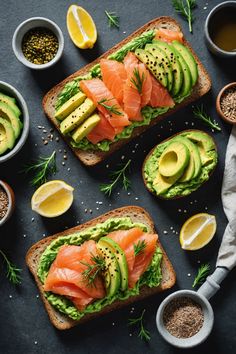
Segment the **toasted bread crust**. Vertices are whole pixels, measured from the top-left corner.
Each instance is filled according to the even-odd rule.
[[[198,189],[198,188],[194,191],[188,195],[185,196],[181,195],[176,195],[175,197],[169,198],[164,198],[163,196],[155,194],[151,189],[147,187],[144,171],[145,165],[147,161],[152,154],[154,150],[155,150],[157,146],[183,133],[184,132],[202,132],[201,130],[197,129],[188,129],[175,134],[164,140],[153,147],[148,154],[145,159],[142,166],[142,176],[144,184],[147,190],[156,197],[163,200],[173,200],[183,198],[188,196],[193,193],[195,193]],[[217,153],[217,146],[215,141],[213,137],[209,134],[204,131],[204,133],[208,135],[213,141],[215,150],[216,150]],[[211,172],[209,176],[210,177],[213,173],[215,171],[216,165]],[[209,181],[209,179],[203,183],[199,188],[203,185]]]
[[[26,263],[33,275],[39,289],[40,294],[52,323],[55,327],[61,330],[68,329],[76,325],[77,324],[102,315],[146,297],[170,288],[175,284],[176,278],[175,272],[172,265],[158,239],[158,246],[162,249],[163,255],[162,266],[162,281],[159,287],[154,288],[142,287],[139,295],[130,297],[129,299],[122,301],[116,301],[112,304],[106,307],[99,312],[86,315],[79,321],[74,321],[67,316],[60,313],[48,302],[44,295],[43,286],[37,275],[37,271],[40,258],[45,249],[52,241],[60,236],[64,236],[73,233],[81,231],[87,228],[103,222],[108,219],[114,217],[120,217],[129,216],[135,222],[141,222],[148,226],[151,230],[151,232],[155,232],[154,224],[149,214],[142,208],[135,206],[129,206],[117,209],[116,209],[106,213],[81,225],[72,228],[43,239],[34,244],[28,251],[26,255]]]
[[[156,124],[166,117],[175,112],[179,109],[200,98],[210,90],[211,86],[211,81],[206,70],[188,43],[184,38],[184,43],[191,51],[198,65],[199,75],[198,82],[194,87],[192,93],[188,98],[166,113],[159,116],[152,120],[149,125],[135,128],[130,139],[123,139],[111,144],[110,146],[110,150],[106,152],[100,151],[84,151],[79,149],[73,148],[69,142],[69,138],[62,135],[63,139],[67,142],[77,157],[87,166],[92,166],[102,161],[114,152],[133,139],[141,134],[149,128]],[[100,59],[108,56],[139,35],[148,30],[162,27],[177,30],[181,30],[180,26],[172,17],[159,17],[149,22],[134,32],[132,34],[95,60],[68,77],[50,90],[44,97],[42,102],[44,111],[48,118],[60,132],[58,122],[54,116],[55,112],[55,104],[57,96],[66,83],[74,79],[75,77],[86,74],[92,67],[100,61]]]

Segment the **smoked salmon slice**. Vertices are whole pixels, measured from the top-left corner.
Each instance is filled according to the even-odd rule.
[[[87,138],[91,143],[96,144],[101,141],[107,139],[111,141],[113,141],[115,137],[116,133],[115,127],[114,129],[109,122],[101,112],[99,113],[100,119],[100,120],[98,124],[95,127],[87,136]]]
[[[156,32],[155,39],[161,40],[167,42],[167,43],[171,43],[172,41],[176,40],[182,43],[183,43],[183,36],[182,32],[178,31],[173,31],[168,29],[160,28],[161,29],[157,29]]]
[[[115,60],[103,59],[101,59],[100,64],[102,76],[102,79],[105,84],[119,103],[121,105],[123,104],[124,88],[124,84],[127,78],[127,75],[124,64],[119,62]]]
[[[151,98],[152,88],[152,84],[151,75],[150,73],[143,63],[140,63],[139,66],[139,74],[141,79],[143,78],[142,88],[141,97],[141,107],[142,107],[146,106],[149,102]]]
[[[80,81],[80,87],[83,92],[96,104],[98,109],[105,117],[114,128],[119,127],[123,127],[127,126],[131,124],[129,120],[127,115],[113,95],[108,89],[103,81],[98,78],[95,78],[90,80],[84,80]],[[104,105],[111,107],[113,107],[113,112],[109,109],[105,108]],[[100,101],[105,105],[99,104]]]
[[[165,88],[151,75],[152,84],[152,88],[150,100],[149,104],[153,107],[171,107],[175,105],[175,104],[172,98],[166,88]]]

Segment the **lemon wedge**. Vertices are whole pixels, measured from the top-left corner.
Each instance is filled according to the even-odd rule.
[[[33,195],[31,200],[31,204],[32,210],[36,211],[39,214],[46,217],[56,217],[61,215],[69,209],[72,204],[73,200],[73,190],[75,189],[61,180],[54,180],[44,184],[37,189]]]
[[[97,32],[95,24],[92,18],[88,12],[83,8],[79,6],[75,5],[71,5],[67,12],[67,28],[71,39],[76,46],[82,49],[93,48],[94,45],[97,39]]]
[[[182,227],[180,233],[180,242],[182,249],[189,250],[197,250],[202,248],[209,243],[215,234],[216,230],[216,221],[215,216],[205,213],[201,213],[194,215],[187,220]]]

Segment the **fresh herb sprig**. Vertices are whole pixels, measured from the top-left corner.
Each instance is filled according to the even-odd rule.
[[[25,166],[24,170],[21,172],[28,173],[32,172],[34,175],[31,181],[31,185],[37,187],[41,185],[46,182],[47,182],[48,176],[56,172],[57,171],[56,164],[56,151],[54,151],[50,156],[46,157],[40,157],[35,161],[30,164]]]
[[[111,105],[112,106],[106,104],[105,102],[109,102],[109,101],[113,100],[113,98],[109,99],[104,98],[99,101],[98,100],[98,104],[102,105],[105,108],[112,113],[116,115],[123,115],[122,112],[119,111],[117,106],[115,104]]]
[[[141,316],[137,318],[133,318],[128,320],[128,325],[138,325],[140,326],[140,330],[138,334],[138,335],[142,340],[149,341],[151,339],[150,332],[144,327],[143,320],[144,315],[145,311],[145,308],[142,312]]]
[[[78,80],[74,79],[74,80],[69,82],[65,85],[63,89],[59,94],[56,101],[55,108],[57,110],[68,100],[74,95],[79,92],[79,89]]]
[[[133,72],[133,76],[130,81],[131,81],[131,84],[132,82],[135,88],[136,88],[140,95],[142,93],[142,89],[144,80],[145,80],[145,76],[143,72],[141,76],[140,75],[139,71],[136,67]]]
[[[108,23],[109,27],[114,27],[119,28],[119,16],[117,16],[115,12],[109,12],[105,10],[105,13],[108,19]]]
[[[109,175],[111,179],[111,180],[109,183],[100,185],[100,191],[103,192],[109,196],[110,196],[114,188],[120,180],[121,179],[123,187],[126,190],[130,187],[131,183],[127,176],[126,177],[126,172],[129,168],[131,161],[132,160],[127,160],[129,161],[125,164],[119,165],[119,169],[116,171],[111,172]]]
[[[97,276],[105,267],[105,261],[102,257],[97,255],[97,256],[92,255],[90,259],[94,262],[92,264],[82,261],[79,262],[87,267],[88,268],[84,270],[82,274],[86,282],[90,285],[94,285],[94,282]]]
[[[190,33],[192,33],[192,24],[194,20],[194,19],[192,11],[197,5],[196,2],[196,0],[172,0],[172,2],[173,6],[177,13],[181,14],[188,22],[189,28]]]
[[[135,256],[136,256],[141,253],[143,253],[144,249],[146,248],[146,244],[145,240],[140,241],[140,240],[136,243],[138,244],[134,244],[134,252]]]
[[[0,249],[0,254],[1,254],[5,262],[7,267],[7,271],[6,275],[10,282],[16,285],[20,284],[21,280],[20,272],[22,271],[21,269],[16,267],[13,263],[10,262],[5,253],[1,250]]]
[[[221,131],[221,129],[217,122],[213,121],[209,115],[204,111],[204,108],[202,104],[201,106],[199,106],[193,107],[193,114],[198,118],[204,122],[210,127],[213,129],[220,131]]]
[[[203,264],[199,267],[198,272],[196,276],[192,285],[193,288],[197,286],[197,285],[201,285],[203,283],[210,272],[210,265],[208,262],[207,264]]]

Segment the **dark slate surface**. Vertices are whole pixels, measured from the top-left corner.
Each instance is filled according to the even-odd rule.
[[[0,354],[28,353],[131,353],[178,353],[183,352],[166,345],[156,331],[155,316],[159,303],[168,293],[158,295],[134,305],[134,313],[130,314],[132,306],[115,312],[65,332],[56,331],[50,323],[41,301],[37,296],[38,291],[26,267],[24,259],[27,249],[45,235],[49,235],[90,219],[114,208],[132,204],[142,206],[148,210],[154,219],[161,240],[176,270],[178,279],[175,289],[190,288],[198,266],[197,261],[210,262],[213,270],[226,221],[222,208],[220,194],[226,146],[230,129],[215,113],[215,97],[220,88],[227,83],[236,80],[236,70],[232,62],[216,59],[207,50],[204,43],[203,30],[204,21],[210,9],[221,1],[198,1],[198,8],[195,12],[196,17],[193,36],[188,32],[187,23],[174,13],[170,1],[124,1],[80,1],[80,5],[85,7],[92,15],[96,23],[99,36],[95,49],[88,51],[79,51],[71,42],[67,32],[65,19],[69,2],[61,0],[22,1],[2,0],[0,15],[0,78],[15,86],[25,98],[29,108],[31,124],[29,137],[25,146],[17,156],[7,163],[0,165],[0,178],[10,183],[16,193],[16,210],[14,216],[0,231],[0,246],[16,264],[23,268],[23,281],[21,287],[15,288],[6,280],[3,265],[1,260],[0,289]],[[190,107],[182,110],[121,150],[110,159],[96,168],[90,169],[83,167],[63,142],[51,142],[45,147],[41,139],[42,134],[36,125],[43,125],[48,131],[51,127],[41,110],[41,101],[44,94],[53,86],[64,78],[92,60],[151,19],[163,15],[169,15],[179,20],[186,36],[196,51],[212,77],[213,83],[211,92],[200,101],[206,104],[208,112],[219,122],[223,132],[214,134],[219,151],[219,164],[210,181],[194,194],[182,200],[174,201],[162,201],[155,198],[144,189],[141,174],[141,166],[146,153],[157,143],[174,133],[190,127],[208,130],[202,123],[194,119]],[[12,51],[11,40],[15,28],[21,21],[34,16],[45,16],[55,21],[61,28],[65,37],[65,48],[62,60],[52,69],[42,72],[31,71],[18,62]],[[23,165],[41,154],[50,155],[55,148],[57,152],[58,172],[55,177],[60,178],[75,187],[75,198],[73,208],[63,216],[54,220],[43,219],[31,211],[30,199],[34,190],[29,184],[29,178],[19,173]],[[232,353],[236,348],[235,326],[236,310],[236,294],[235,270],[224,282],[221,291],[211,300],[215,313],[215,323],[213,331],[206,343],[190,351],[192,353]],[[206,210],[216,215],[218,224],[217,233],[213,241],[201,251],[190,253],[184,252],[179,245],[178,236],[172,233],[171,227],[178,232],[184,220],[192,215]],[[132,188],[129,196],[125,191],[118,189],[111,199],[104,197],[99,190],[98,186],[107,176],[108,171],[121,161],[123,155],[125,159],[132,158],[132,169],[131,176]],[[151,341],[147,344],[137,338],[137,333],[127,326],[128,318],[139,314],[144,307],[146,311],[146,325],[151,334]],[[117,12],[120,16],[120,30],[109,29],[104,13],[105,9]],[[68,156],[65,167],[61,165],[63,153],[59,153],[58,149],[66,149]],[[85,213],[84,208],[92,209],[94,214]]]

